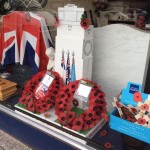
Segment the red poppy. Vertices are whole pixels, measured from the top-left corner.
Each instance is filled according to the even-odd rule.
[[[105,93],[102,91],[100,91],[99,94],[99,98],[103,99],[105,97]]]
[[[58,105],[64,104],[64,100],[63,102],[60,98],[57,102]]]
[[[68,118],[67,119],[67,114],[62,112],[58,117],[58,120],[61,125],[66,125]]]
[[[81,114],[78,116],[83,119],[86,117],[85,113]]]
[[[64,104],[64,109],[66,110],[70,110],[71,108],[69,103],[65,103],[67,104]]]
[[[72,129],[73,125],[73,122],[71,122],[67,124],[66,127],[70,129]]]
[[[105,142],[104,146],[106,147],[104,148],[112,148],[112,146],[110,142]]]
[[[24,96],[20,98],[19,101],[20,105],[21,104],[25,105],[29,102],[26,100],[26,96]]]
[[[106,106],[107,103],[106,102],[104,98],[103,98],[101,99],[100,100],[100,105]]]
[[[75,82],[70,82],[69,85],[70,86],[72,91],[75,92],[76,88],[77,89],[79,82],[79,81]]]
[[[149,110],[149,105],[147,104],[143,104],[141,107],[142,110],[147,111]]]
[[[85,120],[89,120],[95,117],[95,113],[90,109],[88,109],[84,112],[85,116]]]
[[[45,109],[45,111],[49,110],[52,106],[52,104],[47,104],[46,102],[44,103],[43,103],[42,107],[43,105],[43,109]]]
[[[72,122],[72,121],[75,117],[76,113],[75,115],[75,112],[68,111],[70,112],[67,113],[68,117],[68,120],[67,120],[69,123]]]
[[[46,100],[47,109],[48,108],[52,108],[50,107],[54,106],[52,102],[48,99],[49,100]]]
[[[73,106],[77,107],[79,104],[78,100],[74,99],[73,98],[72,104],[73,102]]]
[[[59,86],[59,81],[55,80],[53,80],[53,82],[51,84],[53,88],[56,88],[56,86]]]
[[[62,104],[69,104],[70,106],[70,102],[71,102],[69,98],[66,97],[60,100],[64,103]]]
[[[96,97],[95,96],[94,94],[96,90],[93,88],[92,89],[91,93],[90,91],[89,99],[91,100]]]
[[[31,82],[35,85],[37,85],[39,82],[39,78],[37,76],[33,76],[35,77],[32,77]]]
[[[97,111],[102,112],[104,108],[104,106],[100,105],[98,106],[97,107]]]
[[[35,106],[33,101],[29,101],[31,102],[28,102],[27,107],[26,105],[27,110],[34,112],[35,110]]]
[[[67,94],[68,98],[67,99],[68,103],[71,103],[73,99],[73,94],[71,93],[69,93]]]
[[[92,105],[96,105],[100,104],[100,99],[96,97],[92,97],[94,98],[91,98],[89,104]]]
[[[133,94],[134,98],[133,96],[134,101],[138,102],[142,102],[142,97],[140,93],[138,92],[136,92]]]
[[[61,87],[57,85],[54,87],[58,90],[59,90],[63,87],[61,85]]]
[[[73,121],[73,125],[72,129],[76,131],[80,131],[82,129],[83,123],[83,119],[81,118],[75,118]]]
[[[28,102],[33,100],[33,99],[32,95],[28,95],[27,97],[26,95],[26,99]]]
[[[95,117],[93,118],[100,120],[102,118],[101,113],[100,111],[96,111],[95,113]]]
[[[55,107],[55,112],[57,115],[63,113],[64,111],[64,105],[62,103],[61,105],[57,105],[57,107]]]
[[[41,113],[44,113],[45,112],[45,108],[42,106],[40,106],[38,107],[39,111],[37,112]]]
[[[85,29],[87,29],[89,26],[89,20],[85,18],[86,19],[83,19],[80,23],[81,27]]]
[[[44,99],[46,103],[47,101],[47,104],[51,104],[52,103],[51,100],[49,96],[46,96]]]
[[[100,134],[100,136],[106,136],[107,132],[107,130],[103,130]]]
[[[63,87],[63,91],[66,93],[70,93],[69,90],[70,89],[69,85],[67,85]]]
[[[89,129],[93,128],[95,124],[94,123],[92,120],[86,120],[86,122],[85,122],[88,127],[88,129]]]
[[[31,82],[30,85],[31,89],[33,90],[35,88],[35,84]]]
[[[56,95],[57,96],[59,92],[57,91],[59,90],[53,90],[54,95]]]
[[[24,89],[30,88],[32,83],[30,79],[26,84],[25,83]]]
[[[137,124],[141,124],[144,125],[146,122],[147,121],[143,118],[138,118],[137,122],[139,123]]]
[[[56,100],[56,98],[53,94],[52,92],[50,98],[52,102],[55,102]]]
[[[95,89],[99,89],[97,90],[100,91],[101,86],[96,84],[92,87]]]
[[[35,103],[35,111],[38,113],[40,113],[41,109],[41,106],[40,105]]]
[[[100,119],[94,119],[93,122],[96,126],[97,123],[99,123]]]
[[[89,109],[95,112],[97,111],[97,106],[93,105],[91,105],[90,104]]]
[[[68,95],[63,93],[59,95],[59,97],[63,102],[67,101],[65,100],[68,99]]]
[[[83,125],[83,130],[88,130],[89,128],[89,127],[85,121]]]

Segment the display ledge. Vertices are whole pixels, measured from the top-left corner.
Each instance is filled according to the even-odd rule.
[[[27,121],[20,121],[19,117],[18,116],[14,115],[16,117],[14,117],[9,113],[14,113],[12,112],[7,112],[8,110],[3,111],[3,109],[0,105],[0,129],[12,136],[18,140],[22,142],[33,149],[40,150],[50,150],[48,149],[55,150],[59,149],[66,150],[73,150],[76,148],[70,144],[66,144],[66,142],[63,142],[59,140],[52,135],[47,134],[37,128],[32,126],[25,122],[29,122]],[[17,120],[16,116],[17,117],[19,118]],[[11,147],[10,148],[11,150]]]
[[[14,110],[13,104],[17,101],[13,99],[12,98],[11,104],[8,102],[7,101],[0,104],[0,110],[10,116],[17,120],[27,124],[28,125],[33,127],[33,129],[37,129],[45,133],[42,134],[48,134],[50,136],[54,137],[56,139],[66,143],[67,144],[73,146],[74,148],[83,149],[93,150],[96,149],[104,149],[100,144],[86,138],[82,137],[78,136],[80,137],[72,136],[75,135],[71,133],[71,134],[67,132],[68,133],[64,133],[63,131],[56,128],[52,126],[46,122],[43,122],[43,120],[37,120],[37,119],[27,115],[28,114],[25,114],[20,111],[16,110],[17,112],[17,114]],[[27,144],[29,143],[24,143]]]
[[[73,138],[75,141],[83,143],[92,143],[91,140],[96,133],[101,129],[106,122],[103,118],[91,129],[89,130],[77,132],[59,124],[57,118],[57,114],[56,116],[54,107],[45,112],[40,114],[34,113],[26,109],[19,103],[14,106],[15,108],[15,112],[21,115],[30,119],[30,120],[34,120],[34,121],[39,123],[43,125],[52,130],[54,130],[59,133],[61,132],[64,136],[65,135],[70,138]],[[82,110],[78,108],[74,108],[74,111],[80,111]],[[49,118],[45,117],[45,113],[51,116]]]

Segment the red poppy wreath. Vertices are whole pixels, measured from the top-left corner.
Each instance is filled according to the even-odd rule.
[[[78,101],[75,99],[73,97],[76,90],[78,88],[79,80],[77,80],[77,81],[69,83],[68,85],[64,86],[60,92],[59,91],[59,95],[56,101],[55,110],[55,112],[58,117],[58,122],[62,125],[68,128],[78,131],[83,130],[87,130],[93,128],[100,120],[100,119],[106,115],[106,107],[105,94],[104,92],[100,90],[100,86],[93,82],[85,80],[86,81],[91,83],[94,84],[94,85],[89,96],[89,105],[88,109],[84,110],[85,111],[81,114],[80,115],[71,110],[71,104],[75,105],[74,106],[74,107],[78,106]]]
[[[22,96],[19,100],[19,103],[25,106],[27,110],[31,111],[32,112],[42,113],[48,110],[53,106],[55,105],[55,100],[56,100],[58,96],[58,92],[62,87],[63,83],[62,79],[57,72],[50,71],[55,77],[48,89],[48,90],[45,94],[45,96],[46,97],[37,99],[35,96],[35,92],[39,84],[46,72],[47,71],[44,71],[40,72],[35,75],[25,84],[24,89],[22,92]]]

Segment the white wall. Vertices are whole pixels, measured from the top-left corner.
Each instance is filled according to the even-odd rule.
[[[145,31],[135,29],[126,25],[116,24],[112,24],[114,25],[110,25],[94,29],[94,40],[93,63],[93,69],[92,80],[93,80],[99,83],[106,94],[107,98],[108,106],[109,113],[112,109],[112,97],[118,95],[121,91],[122,88],[126,87],[128,81],[131,81],[137,83],[143,84],[144,83],[144,79],[145,66],[147,61],[147,57],[149,46],[150,34],[148,33],[143,32]]]

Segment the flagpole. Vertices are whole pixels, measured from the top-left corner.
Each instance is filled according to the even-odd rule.
[[[74,50],[72,53],[72,62],[71,75],[71,79],[72,83],[74,81],[76,81],[76,77],[75,64],[75,57],[74,59],[75,55]]]
[[[68,49],[67,54],[67,58],[66,71],[66,84],[70,83],[70,56],[69,58],[70,53]]]

